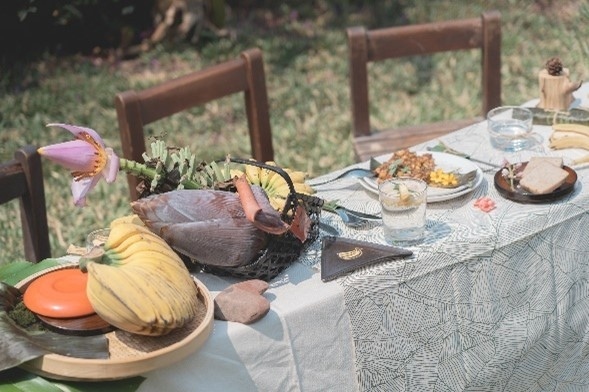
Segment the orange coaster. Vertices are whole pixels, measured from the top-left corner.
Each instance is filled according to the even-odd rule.
[[[31,282],[24,294],[23,299],[25,306],[31,311],[43,316],[55,318],[69,318],[86,316],[95,313],[89,300],[86,293],[87,275],[77,268],[69,268],[48,273],[43,275]]]

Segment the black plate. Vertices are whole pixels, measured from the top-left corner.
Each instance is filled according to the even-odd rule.
[[[503,168],[496,172],[494,179],[494,183],[495,187],[504,198],[523,203],[542,203],[554,201],[572,192],[577,180],[577,174],[573,169],[567,166],[561,167],[569,173],[569,174],[564,183],[558,188],[551,193],[543,194],[533,194],[521,189],[512,190],[509,181],[503,177],[502,172]],[[522,170],[526,166],[528,162],[522,162]]]

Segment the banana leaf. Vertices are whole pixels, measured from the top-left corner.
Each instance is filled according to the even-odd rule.
[[[107,340],[104,335],[82,337],[61,335],[53,332],[30,332],[19,326],[8,316],[8,312],[21,300],[21,294],[19,290],[12,286],[35,273],[63,264],[63,260],[47,259],[37,263],[19,261],[6,264],[0,266],[0,332],[0,383],[0,391],[29,392],[41,391],[46,392],[80,391],[89,392],[97,391],[128,392],[137,390],[140,384],[144,381],[144,377],[137,377],[121,380],[96,383],[92,382],[72,382],[48,380],[16,367],[24,362],[52,352],[64,355],[69,355],[81,358],[108,358],[109,354]]]
[[[0,339],[0,370],[4,370],[21,364],[27,361],[41,356],[48,353],[53,353],[80,358],[109,358],[108,341],[104,335],[88,336],[70,336],[44,330],[28,330],[20,326],[9,316],[8,312],[13,309],[21,299],[21,294],[19,290],[1,281],[0,284]]]
[[[19,281],[36,272],[55,265],[56,260],[48,259],[36,264],[25,262],[8,263],[0,268],[0,332],[0,370],[5,370],[19,365],[27,361],[49,353],[53,353],[80,358],[109,358],[108,341],[104,335],[88,336],[70,336],[44,330],[32,330],[21,327],[9,316],[9,312],[21,301],[22,296],[19,290],[7,282]]]
[[[17,261],[1,265],[0,266],[0,281],[10,285],[14,285],[35,273],[42,271],[49,268],[64,264],[63,261],[56,259],[46,259],[37,263],[33,263],[25,261]]]
[[[137,390],[140,385],[145,379],[144,377],[135,377],[123,380],[99,382],[77,382],[48,380],[25,371],[21,369],[16,368],[1,372],[0,373],[0,391],[5,392],[83,392],[100,392],[104,391],[115,392],[132,392]]]
[[[572,108],[566,111],[561,111],[547,110],[535,107],[529,107],[533,115],[533,123],[536,125],[551,125],[559,123],[567,123],[574,124],[589,125],[589,111],[581,108]]]

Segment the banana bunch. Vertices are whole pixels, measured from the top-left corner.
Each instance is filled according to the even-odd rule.
[[[251,165],[245,165],[245,174],[247,179],[250,184],[260,186],[266,193],[273,208],[279,211],[283,209],[290,190],[287,181],[279,174],[276,171]],[[297,171],[287,168],[282,168],[290,177],[293,183],[295,191],[302,194],[312,194],[316,191],[306,183],[307,174],[302,171]],[[233,176],[238,176],[244,172],[235,170],[231,172]],[[265,164],[272,166],[279,167],[274,161],[269,161]]]
[[[110,226],[111,228],[115,225],[122,223],[132,223],[141,226],[145,226],[144,222],[140,219],[138,215],[134,214],[123,216],[122,216],[111,221]]]
[[[80,268],[88,272],[87,295],[96,313],[106,321],[119,329],[136,334],[152,336],[164,335],[175,329],[183,326],[195,317],[199,304],[197,297],[197,288],[185,265],[180,258],[164,240],[142,225],[136,224],[133,216],[119,218],[111,224],[109,236],[104,246],[104,253],[90,258],[81,258]]]
[[[553,132],[550,137],[549,142],[549,146],[554,149],[578,148],[581,149],[589,150],[589,126],[578,124],[567,124],[563,123],[561,124],[553,124]]]

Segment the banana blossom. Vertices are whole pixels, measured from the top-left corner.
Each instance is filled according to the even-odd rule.
[[[46,126],[51,127],[60,127],[74,134],[75,140],[45,146],[38,149],[39,154],[71,171],[73,178],[71,188],[75,206],[81,207],[86,206],[86,194],[95,187],[102,177],[109,183],[115,182],[120,166],[120,159],[111,148],[105,147],[104,142],[97,132],[89,128],[66,124],[53,123]]]

